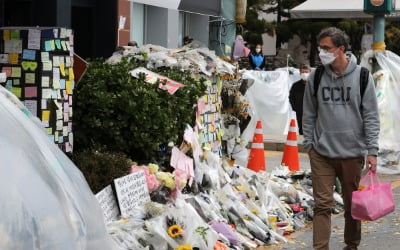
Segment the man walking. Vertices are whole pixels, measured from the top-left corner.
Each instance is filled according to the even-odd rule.
[[[313,193],[315,201],[313,228],[313,243],[314,249],[329,249],[329,243],[331,231],[331,209],[334,204],[333,189],[336,176],[341,180],[345,214],[344,242],[348,245],[343,249],[357,249],[361,239],[361,222],[353,219],[351,215],[351,202],[352,192],[358,189],[362,169],[364,165],[366,155],[367,167],[376,172],[377,165],[378,139],[380,127],[374,83],[371,74],[367,74],[365,87],[361,82],[362,69],[357,65],[355,56],[347,52],[349,39],[345,33],[337,28],[331,27],[321,31],[317,38],[319,45],[319,54],[323,67],[310,73],[309,82],[306,86],[303,109],[303,130],[304,138],[303,145],[309,152],[312,173]]]

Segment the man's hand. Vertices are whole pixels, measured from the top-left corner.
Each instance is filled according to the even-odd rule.
[[[367,161],[366,165],[371,171],[375,172],[377,169],[377,156],[373,155],[368,155],[367,157]]]

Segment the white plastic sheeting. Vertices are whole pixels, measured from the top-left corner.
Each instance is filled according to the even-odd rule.
[[[289,86],[291,82],[287,71],[244,71],[242,75],[242,79],[253,79],[254,83],[247,91],[245,96],[249,101],[251,110],[250,114],[252,118],[247,128],[242,134],[242,138],[248,141],[250,141],[253,136],[257,120],[261,120],[263,128],[264,134],[277,135],[287,135],[290,118],[291,109],[288,97],[289,93]]]
[[[55,144],[50,141],[38,122],[37,118],[30,115],[17,98],[0,86],[0,160],[0,213],[2,217],[0,221],[0,249],[80,250],[115,249],[114,243],[106,231],[101,210],[83,175]]]
[[[375,57],[380,69],[374,73],[374,79],[376,79],[376,87],[381,128],[380,129],[379,141],[380,155],[386,158],[388,157],[395,158],[390,160],[392,167],[385,172],[392,173],[400,173],[400,164],[398,163],[400,159],[397,157],[395,152],[400,152],[400,134],[398,130],[400,129],[400,56],[390,51],[372,51],[370,50],[365,53],[360,64],[370,69],[371,71],[371,66],[368,62],[368,58]],[[388,159],[381,159],[378,164],[384,164]],[[396,165],[394,170],[393,168],[393,163],[397,163]]]

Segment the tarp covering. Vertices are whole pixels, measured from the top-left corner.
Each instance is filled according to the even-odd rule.
[[[30,113],[15,96],[0,85],[0,160],[0,213],[2,217],[0,224],[0,249],[83,250],[116,249],[113,241],[106,231],[101,209],[81,172],[70,160],[54,143],[50,141],[39,120]]]
[[[308,0],[301,4],[290,10],[290,14],[291,18],[295,19],[322,18],[332,18],[363,19],[368,18],[372,19],[374,15],[370,15],[363,12],[363,8],[364,0]],[[390,15],[394,17],[400,15],[400,1],[396,1],[396,12]]]
[[[288,71],[245,71],[242,75],[242,79],[253,79],[254,83],[247,91],[245,96],[249,100],[250,106],[253,112],[250,114],[252,117],[251,121],[247,128],[244,132],[242,136],[249,141],[250,141],[253,135],[257,120],[261,120],[264,132],[264,134],[277,135],[283,135],[287,134],[291,111],[288,95],[289,95],[289,89],[290,81]]]
[[[155,6],[165,8],[195,13],[206,15],[215,16],[220,16],[221,10],[221,0],[203,0],[199,1],[195,0],[130,0],[130,1],[143,4]]]

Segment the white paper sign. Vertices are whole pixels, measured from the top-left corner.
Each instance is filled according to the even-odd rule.
[[[40,45],[41,31],[37,29],[29,29],[28,34],[28,49],[31,49],[40,50]]]
[[[121,212],[121,216],[126,218],[127,217],[140,214],[144,204],[150,201],[150,198],[146,180],[144,171],[139,171],[123,177],[115,179],[114,182],[118,200],[119,205]]]
[[[103,211],[104,219],[106,224],[116,220],[118,219],[119,211],[117,203],[115,197],[114,197],[111,185],[109,185],[95,195]]]

